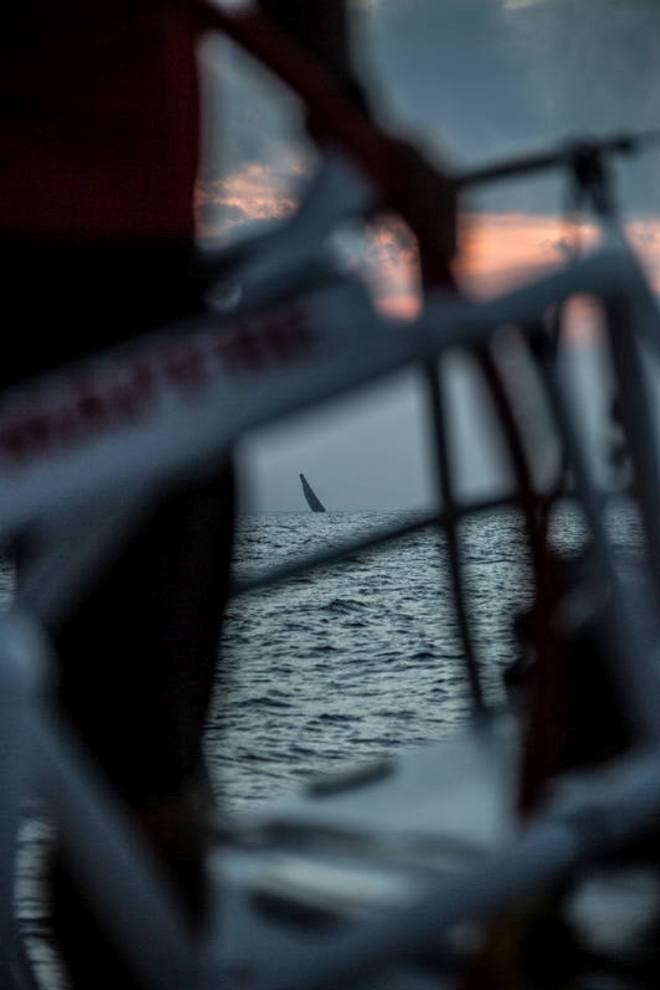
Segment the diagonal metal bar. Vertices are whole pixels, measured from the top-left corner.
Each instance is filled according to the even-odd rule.
[[[660,130],[647,130],[629,134],[625,133],[597,139],[587,140],[578,139],[566,142],[554,148],[531,153],[468,170],[454,177],[454,182],[458,188],[466,188],[476,185],[509,179],[557,168],[575,168],[576,161],[586,153],[603,156],[615,154],[628,155],[658,144],[660,140]]]
[[[65,726],[48,713],[33,709],[30,715],[30,731],[43,793],[56,818],[62,840],[75,866],[77,878],[95,912],[121,948],[132,968],[146,987],[162,990],[194,989],[199,987],[201,977],[196,946],[187,931],[182,914],[175,902],[161,867],[130,825],[73,735],[65,731]]]

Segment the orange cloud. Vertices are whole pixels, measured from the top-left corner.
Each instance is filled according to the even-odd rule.
[[[240,227],[257,222],[284,219],[295,210],[297,201],[291,189],[308,166],[302,155],[285,152],[268,165],[255,162],[246,164],[241,170],[222,178],[198,183],[195,195],[195,205],[199,233],[201,238],[227,241]]]
[[[473,298],[488,298],[538,277],[567,257],[574,233],[561,219],[553,216],[507,213],[503,214],[464,214],[459,219],[459,250],[454,269],[460,288]],[[284,219],[296,209],[296,198],[291,187],[308,166],[302,155],[285,152],[270,166],[252,162],[231,176],[198,185],[196,201],[200,234],[204,238],[227,240],[239,229],[247,224]],[[367,282],[380,309],[392,317],[412,319],[421,308],[418,256],[415,242],[407,227],[393,215],[368,226],[363,239],[348,251],[349,263]],[[636,218],[626,225],[627,233],[645,268],[655,292],[660,293],[660,218]],[[570,312],[574,339],[590,339],[597,330],[598,319],[594,308],[583,300],[575,302]],[[598,242],[599,232],[593,224],[582,224],[579,229],[579,241],[582,249],[593,247]]]
[[[565,254],[570,242],[570,235],[562,221],[552,216],[536,216],[520,213],[464,215],[459,219],[459,253],[454,267],[459,284],[470,294],[482,298],[490,297],[538,277],[544,271],[556,266]],[[593,246],[599,237],[594,227],[581,227],[580,242],[583,247]]]
[[[594,224],[581,224],[579,230],[571,231],[561,219],[550,216],[534,216],[526,214],[481,214],[461,217],[460,232],[460,249],[455,268],[459,284],[468,294],[478,298],[489,298],[539,277],[569,255],[573,236],[578,235],[581,249],[594,248],[601,234]],[[654,292],[660,294],[660,218],[649,217],[632,219],[625,224],[627,236],[645,271]],[[603,330],[600,309],[593,299],[582,296],[570,301],[564,312],[565,340],[575,344],[586,344],[598,339]]]
[[[487,297],[537,277],[542,271],[553,267],[567,256],[573,234],[577,232],[582,249],[593,248],[599,239],[599,230],[591,223],[580,224],[579,231],[570,231],[560,218],[514,213],[510,214],[492,214],[464,215],[460,218],[460,249],[455,268],[457,276],[465,289],[481,297]],[[660,291],[660,218],[638,218],[625,224],[628,238],[645,268],[655,291]]]

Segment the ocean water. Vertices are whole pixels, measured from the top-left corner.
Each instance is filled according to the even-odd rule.
[[[221,665],[207,733],[207,758],[221,800],[231,807],[266,799],[295,785],[301,778],[384,755],[392,750],[443,737],[468,717],[469,705],[457,627],[453,613],[444,539],[436,530],[425,530],[377,550],[348,558],[339,566],[315,570],[264,591],[234,599],[229,608],[221,652]],[[487,520],[472,520],[464,528],[467,582],[475,611],[475,635],[489,699],[501,700],[501,668],[511,656],[509,616],[525,602],[519,526],[512,514],[499,514]],[[357,534],[408,520],[402,513],[272,513],[241,518],[234,571],[239,579],[338,544]]]
[[[214,699],[207,732],[207,757],[220,801],[232,808],[267,799],[293,787],[303,778],[385,755],[398,749],[445,737],[467,720],[470,707],[452,598],[444,536],[432,528],[346,560],[340,566],[312,571],[264,591],[234,599],[229,608]],[[511,620],[529,601],[529,576],[519,517],[509,510],[466,519],[459,527],[474,638],[487,700],[495,705],[503,703],[502,671],[515,655]],[[376,512],[315,514],[308,512],[244,516],[240,521],[234,569],[238,580],[338,544],[355,535],[407,521],[409,514]],[[569,509],[559,512],[552,530],[556,545],[572,552],[585,542],[585,531],[577,512]],[[618,512],[609,519],[610,534],[621,551],[633,551],[640,539],[635,519],[629,512]]]
[[[204,746],[219,806],[231,810],[252,806],[296,787],[303,779],[357,764],[451,734],[468,719],[470,705],[452,600],[444,536],[432,528],[368,552],[351,556],[340,565],[315,570],[263,591],[234,598],[229,607],[219,654],[217,681]],[[464,521],[460,528],[474,638],[487,700],[495,705],[503,703],[502,671],[515,655],[511,620],[530,601],[527,565],[520,523],[514,512],[502,511]],[[314,513],[247,514],[239,519],[235,556],[235,576],[238,581],[335,545],[360,534],[410,520],[409,513]],[[39,881],[39,861],[48,840],[48,829],[33,820],[23,836],[19,906],[34,954],[53,988],[62,986],[48,943],[47,913]],[[586,539],[578,514],[567,510],[558,515],[553,538],[564,550],[576,550]],[[640,538],[633,517],[620,512],[610,519],[610,532],[622,552],[634,553]],[[6,601],[11,599],[11,571],[0,571],[0,588]]]

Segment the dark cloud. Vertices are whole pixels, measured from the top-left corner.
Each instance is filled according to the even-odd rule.
[[[532,3],[489,0],[386,0],[373,8],[364,29],[364,61],[379,92],[381,106],[396,122],[410,124],[421,138],[454,163],[474,163],[571,137],[660,127],[660,67],[657,54],[660,31],[660,4],[655,0],[548,0]],[[623,197],[632,211],[660,211],[660,160],[650,154],[618,168]],[[560,188],[556,180],[501,185],[483,202],[490,210],[497,207],[545,211],[560,206]]]

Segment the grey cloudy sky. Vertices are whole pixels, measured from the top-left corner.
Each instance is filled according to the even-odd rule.
[[[657,65],[660,4],[655,0],[364,0],[356,3],[356,54],[378,110],[388,122],[415,135],[433,153],[457,165],[478,162],[573,135],[659,127],[660,75]],[[304,509],[298,474],[303,471],[331,509],[420,508],[432,500],[423,402],[414,374],[392,384],[248,438],[238,451],[249,506],[263,511]],[[205,56],[223,85],[210,87],[207,159],[209,176],[216,173],[220,146],[224,168],[277,160],[284,148],[301,145],[296,108],[263,72],[246,72],[244,60],[212,44]],[[452,377],[459,426],[456,444],[466,486],[479,491],[503,482],[492,462],[484,421],[471,412],[469,380],[457,369]],[[560,205],[560,187],[556,179],[503,185],[465,206],[484,211],[551,213]],[[618,168],[623,202],[631,214],[660,214],[660,168],[654,155]],[[591,357],[582,355],[583,391],[589,408],[595,408],[598,396]]]

